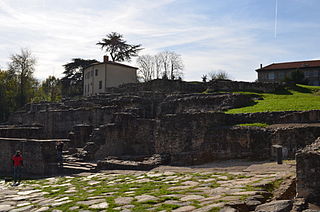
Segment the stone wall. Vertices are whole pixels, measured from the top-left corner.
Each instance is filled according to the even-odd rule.
[[[282,87],[279,83],[272,83],[252,82],[243,82],[239,81],[223,80],[216,80],[208,83],[208,88],[214,91],[244,91],[263,92],[270,93],[275,91]]]
[[[163,128],[157,132],[156,143],[156,153],[162,154],[166,153],[170,155],[172,164],[177,165],[188,165],[199,164],[216,160],[229,159],[249,158],[254,159],[266,159],[270,157],[270,143],[268,140],[269,134],[265,131],[267,129],[247,127],[214,127],[208,128],[204,125],[201,126],[197,123],[191,121],[183,126],[179,126],[179,128],[175,128],[171,123],[162,123]],[[168,128],[167,124],[173,126]]]
[[[116,115],[115,123],[106,125],[100,128],[100,130],[95,133],[100,133],[100,138],[94,140],[98,142],[99,148],[94,154],[94,159],[103,159],[107,156],[135,155],[150,155],[154,154],[154,130],[155,120],[143,119],[137,119],[130,114],[122,113]]]
[[[57,172],[56,153],[55,148],[56,140],[43,140],[29,139],[7,138],[0,138],[0,146],[1,144],[0,157],[1,162],[0,171],[1,175],[5,175],[10,176],[12,174],[13,164],[11,159],[17,150],[20,150],[24,159],[23,176],[29,176],[34,177],[53,174]]]
[[[115,116],[114,122],[104,126],[94,133],[91,141],[97,144],[93,151],[94,159],[103,159],[108,156],[139,155],[164,154],[169,154],[173,165],[185,165],[198,164],[215,160],[243,158],[259,159],[271,159],[271,146],[275,144],[281,145],[287,150],[289,158],[294,158],[295,152],[300,148],[312,143],[316,137],[320,136],[320,124],[309,124],[275,125],[266,128],[242,126],[228,126],[229,120],[225,114],[221,113],[196,113],[167,115],[157,119],[140,119],[126,113],[120,113]],[[90,151],[90,144],[86,149]]]
[[[44,138],[68,138],[68,133],[72,130],[75,125],[82,124],[88,124],[94,126],[98,126],[110,122],[113,114],[118,109],[114,108],[78,108],[80,109],[64,110],[55,110],[35,112],[31,113],[19,112],[16,113],[11,116],[10,123],[18,124],[31,125],[37,124],[43,126],[43,130]]]
[[[310,111],[290,111],[268,112],[251,113],[231,114],[226,114],[228,121],[229,125],[244,123],[259,123],[276,124],[297,123],[319,123],[320,119],[320,110],[312,110]]]
[[[297,181],[296,183],[297,197],[305,198],[309,202],[320,204],[320,180],[319,182],[320,176],[320,138],[313,144],[308,146],[296,154],[296,158],[297,166],[296,164]]]
[[[38,133],[39,137],[35,137],[30,130],[30,134],[24,137],[45,138],[68,138],[69,132],[73,130],[73,127],[80,124],[89,125],[94,128],[113,122],[114,114],[119,113],[130,113],[136,117],[142,119],[158,119],[169,114],[179,114],[199,112],[208,114],[214,112],[224,117],[224,121],[219,124],[231,126],[242,123],[252,123],[259,122],[271,124],[286,123],[303,123],[318,122],[320,119],[320,110],[300,112],[288,111],[290,112],[271,112],[247,114],[225,114],[220,112],[231,108],[242,107],[253,103],[253,95],[218,93],[206,94],[200,93],[210,85],[214,89],[226,90],[226,91],[275,89],[279,84],[250,83],[244,82],[222,81],[214,81],[209,83],[195,82],[189,82],[166,80],[155,80],[150,82],[140,84],[126,85],[119,88],[118,93],[101,94],[101,95],[79,100],[66,100],[60,103],[52,103],[44,102],[36,104],[28,104],[19,111],[10,116],[9,124],[13,125],[34,126],[43,126],[42,131]],[[3,130],[4,137],[11,137],[10,131],[4,132]],[[82,141],[78,145],[86,142]]]
[[[301,149],[313,143],[316,138],[320,137],[320,124],[292,124],[294,125],[275,126],[271,129],[272,135],[270,138],[270,141],[272,145],[277,144],[281,145],[284,147],[289,158],[294,159],[297,150]]]
[[[44,137],[43,128],[44,127],[39,127],[31,126],[27,127],[19,126],[10,125],[12,126],[5,125],[7,126],[1,126],[0,124],[0,139],[1,137],[10,138],[35,138],[35,139]]]
[[[84,147],[89,140],[91,135],[93,131],[93,126],[85,124],[78,124],[73,127],[73,131],[69,132],[70,146],[77,148]]]
[[[198,82],[187,82],[179,80],[165,80],[157,79],[145,83],[141,83],[127,84],[122,85],[117,88],[109,88],[105,91],[108,93],[134,93],[142,91],[162,92],[167,93],[199,93],[203,92],[207,89],[207,85],[206,83]]]
[[[112,122],[114,114],[120,112],[130,113],[140,118],[145,118],[152,119],[169,114],[173,114],[201,112],[206,114],[213,113],[207,111],[217,111],[233,107],[239,107],[245,105],[251,101],[251,97],[244,95],[225,94],[209,95],[202,94],[184,95],[173,95],[166,98],[160,94],[159,95],[147,93],[144,98],[117,97],[106,102],[102,97],[90,100],[94,107],[83,107],[77,108],[73,105],[75,108],[71,108],[64,110],[51,108],[54,106],[47,106],[47,110],[39,110],[41,106],[33,107],[28,112],[26,110],[14,113],[10,118],[10,124],[16,125],[20,124],[34,126],[43,126],[42,130],[39,129],[38,137],[32,134],[33,128],[26,137],[37,138],[67,138],[69,133],[75,125],[81,124],[85,124],[97,127]],[[274,124],[297,123],[317,123],[320,119],[320,110],[296,112],[298,111],[277,112],[268,112],[240,114],[227,114],[216,112],[220,116],[224,116],[224,122],[219,125],[234,125],[242,123],[263,123]],[[11,137],[9,130],[2,132],[5,137]],[[68,107],[75,103],[70,101]],[[86,103],[81,103],[82,106]],[[108,106],[102,106],[108,104]]]
[[[157,116],[161,116],[167,114],[190,113],[198,112],[219,111],[223,111],[228,109],[242,107],[247,106],[251,102],[253,97],[249,95],[237,94],[229,94],[218,93],[214,94],[190,94],[170,95],[162,101],[158,108]]]
[[[162,80],[159,79],[151,81],[145,83],[127,84],[120,86],[117,88],[108,88],[107,93],[126,93],[142,91],[164,92],[169,93],[200,93],[205,91],[209,89],[216,91],[248,91],[269,92],[273,92],[282,86],[278,83],[247,82],[243,82],[227,80],[216,80],[208,82],[187,82],[179,80]]]

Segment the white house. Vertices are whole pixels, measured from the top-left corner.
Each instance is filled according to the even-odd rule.
[[[84,87],[83,91],[85,96],[90,96],[95,95],[99,93],[104,93],[108,87],[116,87],[122,84],[131,83],[137,83],[137,70],[138,68],[122,64],[108,60],[108,56],[104,56],[104,61],[100,63],[95,63],[84,69]]]

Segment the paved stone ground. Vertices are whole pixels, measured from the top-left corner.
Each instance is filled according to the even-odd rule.
[[[149,172],[135,171],[108,171],[97,173],[82,173],[77,175],[24,181],[18,186],[12,186],[9,182],[0,181],[0,211],[51,211],[55,212],[62,211],[120,211],[124,212],[135,211],[195,211],[199,212],[212,211],[219,211],[226,203],[234,201],[243,201],[254,195],[264,193],[264,185],[274,186],[287,176],[294,173],[294,165],[291,161],[281,165],[273,163],[261,163],[243,162],[232,162],[214,163],[196,167],[160,167]]]

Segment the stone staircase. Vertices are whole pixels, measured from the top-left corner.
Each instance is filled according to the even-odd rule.
[[[123,156],[119,157],[111,156],[108,157],[103,160],[98,161],[97,168],[97,170],[135,170],[148,171],[157,167],[161,165],[166,165],[169,163],[170,159],[168,155],[154,154],[155,155],[151,155],[129,156]]]
[[[85,162],[81,159],[71,156],[68,152],[64,152],[63,158],[64,158],[63,168],[62,166],[60,169],[63,174],[77,174],[83,172],[96,172],[97,163],[87,162]]]

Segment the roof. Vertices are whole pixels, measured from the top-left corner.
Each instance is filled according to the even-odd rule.
[[[102,62],[94,63],[90,65],[87,67],[86,68],[86,69],[90,67],[95,65],[106,64],[116,65],[125,67],[130,68],[137,69],[139,68],[135,67],[119,63],[111,61],[107,61],[109,62]]]
[[[256,70],[256,71],[273,70],[290,69],[306,68],[315,67],[320,67],[320,60],[312,60],[310,61],[304,61],[290,62],[278,63],[274,63]]]

